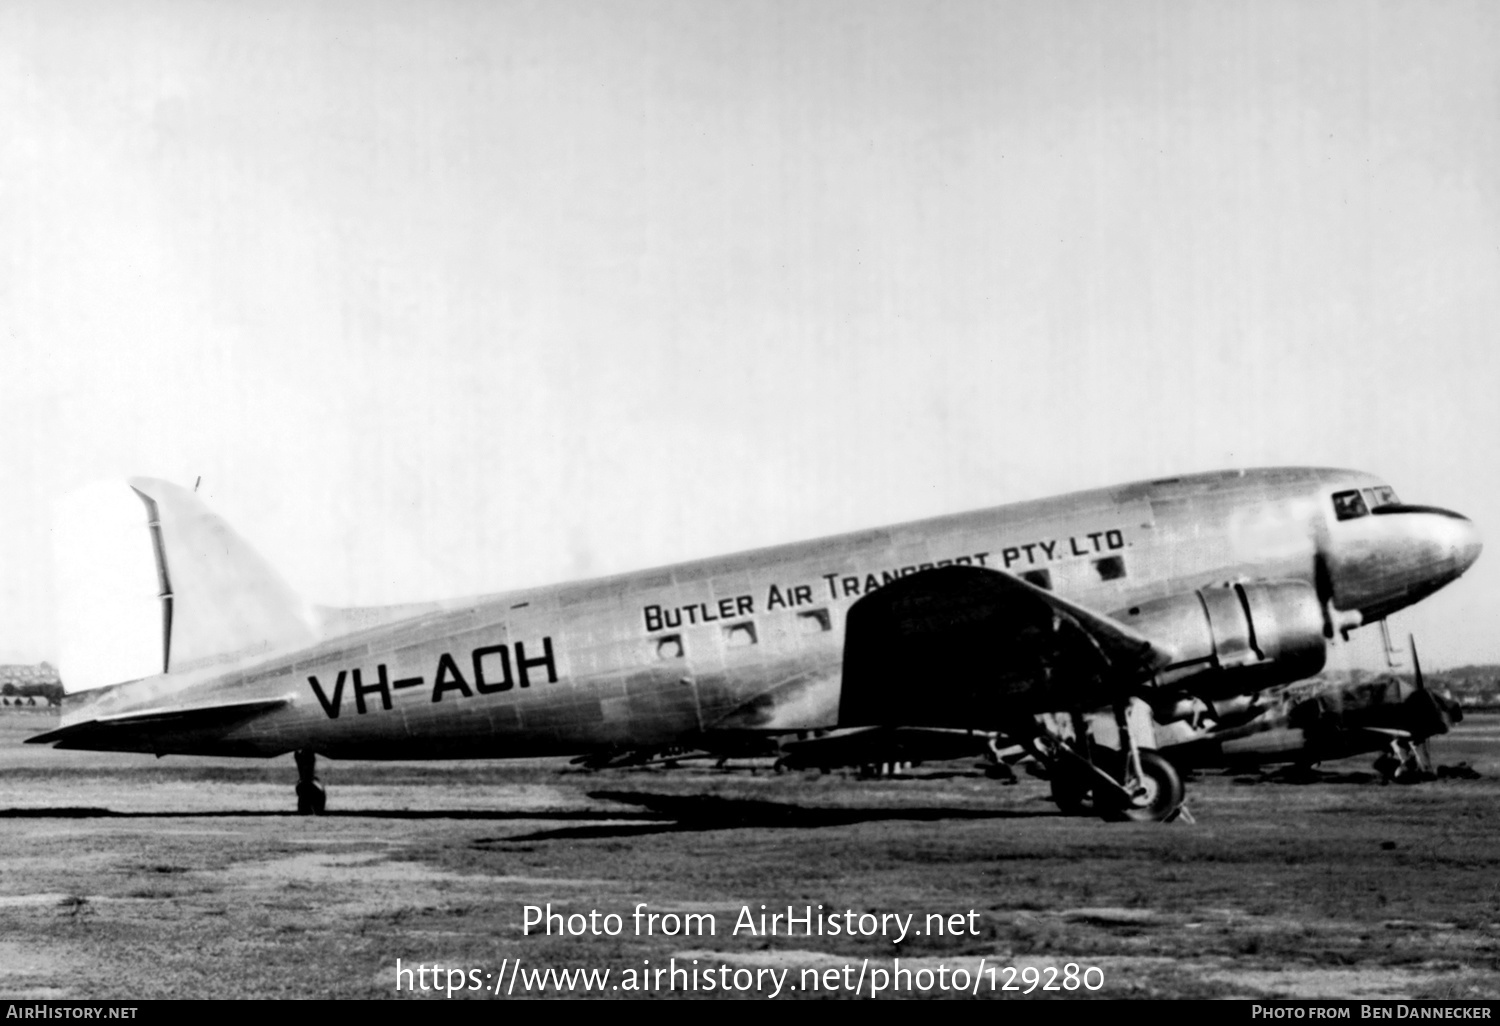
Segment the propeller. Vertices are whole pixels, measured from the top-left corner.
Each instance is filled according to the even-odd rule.
[[[1462,720],[1462,708],[1449,698],[1431,691],[1427,686],[1422,672],[1414,635],[1408,635],[1408,645],[1412,656],[1414,693],[1407,701],[1417,707],[1424,722],[1421,729],[1413,732],[1421,736],[1425,754],[1426,741],[1432,734],[1447,733],[1453,724]]]
[[[1323,614],[1323,630],[1325,637],[1331,641],[1337,637],[1349,641],[1349,633],[1364,622],[1360,611],[1344,611],[1337,608],[1332,574],[1325,553],[1320,549],[1314,555],[1314,587],[1316,596]]]
[[[1331,640],[1335,637],[1336,628],[1333,601],[1332,578],[1325,556],[1321,548],[1315,553],[1314,570],[1314,586],[1317,599],[1323,614],[1325,637]]]

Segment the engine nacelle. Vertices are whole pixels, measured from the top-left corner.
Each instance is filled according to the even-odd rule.
[[[1157,685],[1175,692],[1186,692],[1209,701],[1241,695],[1311,676],[1323,670],[1327,652],[1323,612],[1313,586],[1301,581],[1271,581],[1207,588],[1148,602],[1124,612],[1119,619],[1174,653],[1173,661],[1158,673]],[[1170,716],[1171,703],[1158,712]]]

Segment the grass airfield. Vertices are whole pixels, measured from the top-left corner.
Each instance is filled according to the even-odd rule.
[[[1382,787],[1369,769],[1372,756],[1325,764],[1310,782],[1208,773],[1188,782],[1193,824],[1112,824],[1060,816],[1037,779],[1001,786],[962,762],[920,768],[897,780],[689,768],[573,772],[560,761],[389,764],[319,761],[330,813],[318,818],[295,816],[291,757],[264,762],[57,751],[21,743],[56,719],[25,707],[0,714],[0,997],[17,998],[389,998],[397,994],[396,964],[464,970],[459,998],[503,999],[507,970],[611,969],[611,986],[650,966],[788,970],[780,998],[843,995],[859,968],[964,969],[980,981],[979,996],[1025,997],[1026,979],[1058,982],[1067,963],[1102,971],[1101,989],[1028,995],[1032,998],[1500,998],[1500,714],[1474,715],[1431,747],[1436,764],[1468,763],[1481,777]],[[913,914],[908,937],[732,934],[739,913],[811,905],[837,912]],[[523,907],[550,905],[553,912],[621,916],[618,936],[522,934]],[[637,935],[630,913],[643,901],[649,912],[713,915],[715,935]],[[964,916],[961,935],[917,935],[929,914]],[[800,980],[848,965],[844,989],[793,990]],[[895,996],[956,996],[935,986]],[[410,996],[447,1000],[442,987]]]

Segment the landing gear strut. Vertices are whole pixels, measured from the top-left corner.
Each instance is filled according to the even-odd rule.
[[[1166,821],[1186,814],[1182,807],[1185,789],[1173,765],[1155,750],[1139,746],[1131,733],[1125,704],[1115,708],[1115,719],[1121,749],[1098,744],[1092,739],[1085,716],[1073,715],[1073,739],[1039,724],[1027,747],[1047,768],[1054,802],[1067,814],[1091,813],[1115,821]]]
[[[1393,739],[1388,748],[1374,761],[1374,769],[1381,774],[1382,783],[1409,783],[1435,779],[1432,764],[1424,745],[1419,745],[1407,739]]]
[[[298,814],[320,815],[326,810],[326,791],[315,775],[316,754],[313,750],[303,749],[295,752],[294,757],[298,771],[299,778],[296,787]]]

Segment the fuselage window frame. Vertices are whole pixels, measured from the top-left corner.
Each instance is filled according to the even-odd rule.
[[[1034,586],[1048,591],[1052,591],[1052,577],[1049,569],[1043,568],[1021,572],[1021,578]]]
[[[831,616],[826,608],[818,608],[818,609],[797,612],[798,633],[805,635],[828,632],[832,630]]]
[[[1123,558],[1117,555],[1103,557],[1092,562],[1101,582],[1107,582],[1123,579],[1128,575]]]
[[[1369,511],[1361,491],[1357,489],[1337,492],[1332,495],[1332,502],[1337,521],[1347,521],[1367,516]]]
[[[749,647],[758,644],[758,637],[754,621],[746,620],[726,625],[722,628],[725,647],[730,649]]]

